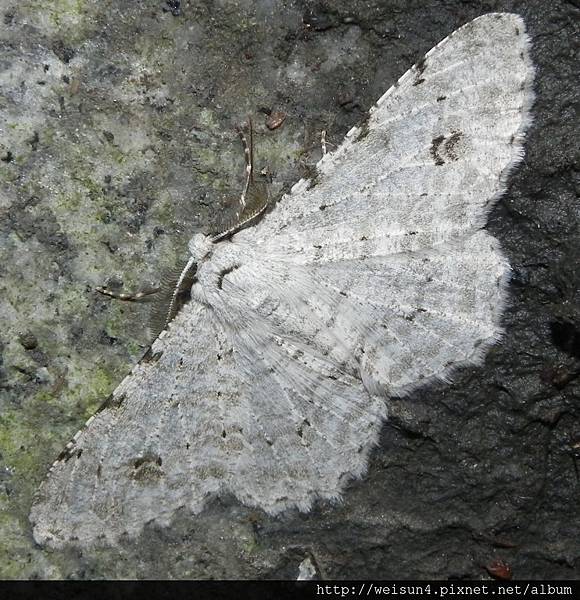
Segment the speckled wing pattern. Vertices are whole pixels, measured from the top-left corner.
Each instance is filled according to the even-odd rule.
[[[146,523],[169,524],[178,509],[198,514],[213,496],[226,493],[272,514],[294,507],[307,511],[316,498],[337,499],[349,480],[362,475],[386,414],[385,397],[404,393],[434,377],[446,379],[452,366],[482,360],[485,349],[502,334],[500,322],[509,268],[496,240],[483,230],[489,210],[505,188],[508,172],[522,158],[524,134],[530,122],[533,71],[523,19],[513,14],[488,14],[469,23],[438,44],[378,101],[365,125],[350,131],[340,148],[319,162],[314,180],[302,180],[258,223],[213,246],[210,256],[199,262],[191,302],[185,306],[104,406],[70,442],[39,491],[31,513],[36,541],[56,546],[72,541],[83,544],[138,535]]]

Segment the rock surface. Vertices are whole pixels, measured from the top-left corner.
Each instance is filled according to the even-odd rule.
[[[326,2],[250,0],[118,3],[106,1],[46,2],[0,0],[0,345],[0,578],[297,578],[299,563],[311,555],[325,578],[481,578],[498,559],[510,565],[516,578],[567,578],[579,576],[580,543],[578,398],[580,394],[579,153],[576,135],[579,73],[573,54],[580,13],[576,2],[355,0]],[[537,66],[535,121],[528,139],[526,160],[513,175],[509,191],[490,216],[489,229],[502,243],[514,268],[504,342],[489,353],[484,367],[460,370],[452,385],[432,386],[403,400],[391,400],[391,415],[365,478],[352,484],[339,505],[320,504],[309,514],[294,512],[275,519],[222,498],[196,519],[181,514],[169,530],[148,529],[141,537],[116,549],[48,551],[34,545],[27,517],[33,493],[61,448],[137,361],[148,343],[146,307],[109,302],[93,290],[104,282],[124,291],[152,283],[184,258],[191,233],[228,217],[243,181],[243,158],[233,127],[251,114],[256,125],[257,167],[271,172],[273,197],[304,175],[320,156],[320,131],[325,129],[329,143],[336,143],[394,81],[438,41],[472,18],[490,11],[512,11],[523,15],[534,43],[533,58]],[[287,114],[280,126],[268,129],[268,113]]]

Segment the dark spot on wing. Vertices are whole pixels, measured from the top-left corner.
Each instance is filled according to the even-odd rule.
[[[433,138],[430,153],[436,166],[444,165],[448,161],[456,161],[460,158],[460,153],[458,145],[463,136],[463,133],[459,131],[452,131],[448,137],[444,136],[438,136]]]
[[[162,458],[158,455],[151,453],[147,453],[142,456],[134,459],[134,468],[137,469],[143,465],[147,463],[154,463],[161,467],[162,463]]]
[[[439,102],[440,102],[446,99],[448,97],[444,95],[441,96],[437,97],[436,101]]]
[[[161,357],[163,353],[163,351],[159,351],[154,353],[151,348],[149,348],[141,360],[141,362],[148,363],[154,363],[158,361]]]
[[[122,404],[126,397],[124,393],[117,396],[113,393],[106,400],[97,411],[98,412],[106,408],[119,408]]]
[[[148,452],[139,457],[133,459],[131,478],[140,483],[144,483],[156,481],[163,476],[162,464],[162,460],[160,456],[156,454]]]
[[[56,462],[63,462],[63,460],[66,464],[71,457],[73,453],[71,448],[65,447],[58,456]]]
[[[404,318],[408,321],[413,322],[418,313],[423,313],[428,312],[423,308],[419,307],[414,309],[412,313],[405,315],[406,316]]]
[[[298,425],[297,432],[298,436],[302,438],[303,436],[305,427],[311,427],[311,424],[308,419],[305,418],[299,426]]]
[[[444,148],[445,152],[452,161],[458,160],[459,156],[457,150],[457,145],[460,140],[463,136],[463,133],[458,131],[454,131],[449,138],[445,141]]]
[[[415,73],[415,80],[413,86],[419,85],[425,81],[425,78],[422,76],[426,68],[426,57],[424,57],[414,65],[413,69]]]
[[[436,166],[440,166],[446,163],[439,154],[439,150],[442,143],[444,142],[445,138],[444,136],[438,136],[432,139],[432,144],[430,150],[431,155]]]

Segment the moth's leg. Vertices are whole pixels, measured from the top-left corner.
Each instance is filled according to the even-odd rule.
[[[133,302],[137,302],[142,300],[160,291],[161,287],[148,288],[139,291],[135,293],[118,293],[111,291],[106,288],[102,287],[96,287],[95,290],[102,294],[118,300]]]
[[[251,120],[248,116],[248,121],[249,135],[250,139],[249,144],[242,129],[239,127],[235,128],[241,140],[244,151],[245,163],[245,184],[240,199],[240,206],[238,212],[238,219],[246,206],[246,198],[250,184],[253,180],[253,129]]]

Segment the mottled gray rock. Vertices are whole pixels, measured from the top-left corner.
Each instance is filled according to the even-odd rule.
[[[1,333],[0,392],[0,575],[4,577],[296,577],[301,560],[312,554],[324,577],[481,577],[493,559],[505,559],[518,577],[577,577],[580,540],[578,502],[580,333],[578,227],[577,65],[572,54],[580,12],[573,2],[443,2],[182,2],[179,14],[162,2],[49,4],[0,0],[0,109],[6,118],[0,125]],[[501,242],[514,269],[504,342],[491,351],[484,367],[461,370],[452,386],[435,386],[393,403],[394,418],[386,425],[366,478],[351,485],[341,505],[318,504],[309,515],[293,512],[274,519],[227,499],[216,501],[197,519],[181,514],[169,530],[147,529],[140,539],[115,550],[46,552],[33,544],[28,516],[33,492],[63,445],[132,367],[147,345],[146,307],[110,303],[92,290],[107,280],[129,289],[156,281],[162,271],[180,262],[192,231],[226,217],[239,193],[244,162],[232,127],[251,113],[257,123],[258,168],[270,168],[273,196],[305,174],[318,158],[320,129],[335,144],[391,83],[438,41],[469,20],[489,10],[522,13],[534,41],[533,58],[537,67],[535,121],[528,139],[525,162],[513,176],[509,192],[492,213],[489,229]],[[289,115],[281,127],[268,130],[265,113],[278,110]]]

